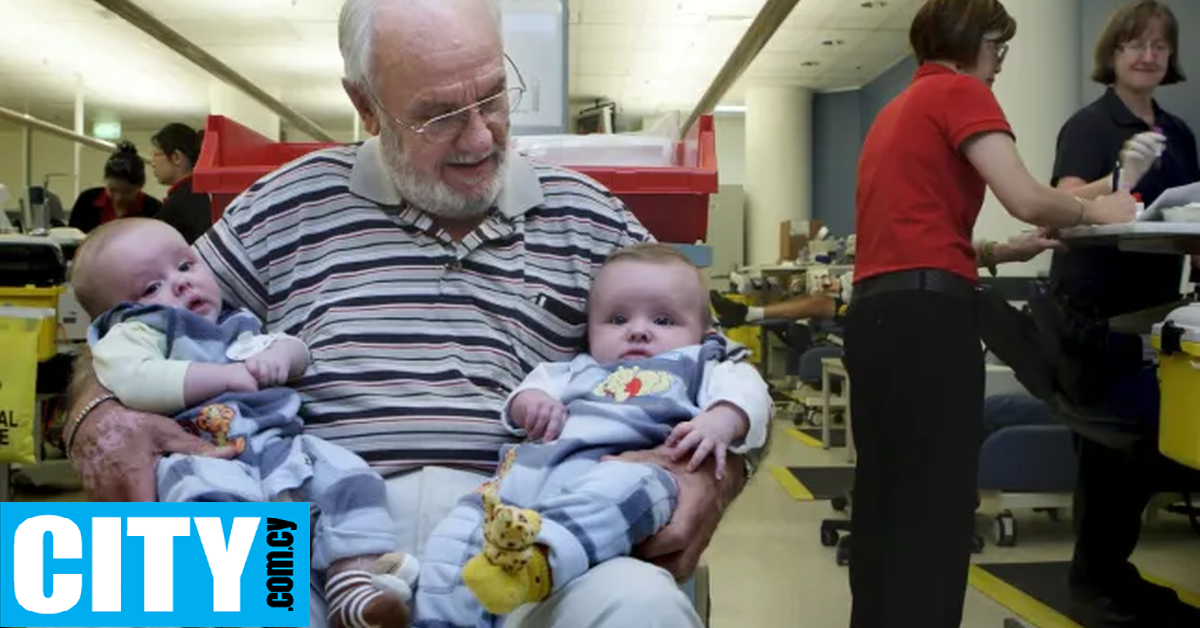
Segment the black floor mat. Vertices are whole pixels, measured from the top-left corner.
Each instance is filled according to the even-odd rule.
[[[1086,628],[1103,628],[1086,623],[1077,613],[1071,613],[1070,593],[1068,586],[1069,562],[988,564],[978,564],[977,567],[1059,614]],[[1008,606],[1004,600],[997,599],[1000,604]]]
[[[1044,563],[1024,563],[980,564],[978,567],[1062,615],[1082,624],[1080,618],[1073,616],[1069,613],[1070,596],[1068,586],[1069,562],[1048,562]]]
[[[827,500],[848,495],[853,487],[854,467],[789,467],[788,470],[796,480],[804,486],[813,496],[814,500]]]

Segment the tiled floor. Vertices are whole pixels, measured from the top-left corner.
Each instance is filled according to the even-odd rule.
[[[828,466],[846,464],[842,450],[827,451],[809,447],[783,433],[788,423],[777,419],[771,449],[762,472],[758,473],[727,515],[706,555],[712,576],[712,628],[776,627],[843,628],[849,624],[850,597],[847,568],[836,566],[834,551],[819,544],[819,522],[834,513],[827,502],[796,502],[787,495],[766,470],[771,466]],[[1135,559],[1142,568],[1194,591],[1200,592],[1200,541],[1180,518],[1169,517],[1146,529]],[[1069,520],[1054,523],[1045,515],[1016,512],[1021,538],[1016,548],[997,548],[991,543],[990,518],[981,515],[978,529],[989,541],[984,553],[976,557],[976,561],[995,562],[1005,561],[1024,562],[1067,560],[1070,556],[1072,535]],[[999,628],[1011,613],[972,588],[966,597],[964,628]]]

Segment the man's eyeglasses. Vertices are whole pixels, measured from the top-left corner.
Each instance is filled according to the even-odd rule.
[[[519,84],[515,87],[509,87],[498,93],[456,110],[433,117],[420,124],[407,122],[389,113],[373,90],[368,86],[368,95],[391,121],[411,131],[432,143],[442,143],[452,140],[460,135],[469,123],[472,111],[477,110],[487,122],[505,122],[513,111],[517,109],[526,90],[524,79],[516,65],[506,54],[504,59],[513,69]]]

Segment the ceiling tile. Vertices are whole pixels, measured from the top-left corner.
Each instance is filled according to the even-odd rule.
[[[908,30],[888,30],[875,31],[864,36],[861,43],[857,48],[858,52],[869,54],[889,54],[897,57],[898,52],[902,54],[907,53],[910,49]]]
[[[595,51],[589,51],[581,54],[579,61],[579,73],[587,75],[618,76],[625,76],[630,70],[635,55],[629,48],[613,49],[607,54],[601,54]]]
[[[581,24],[571,27],[570,36],[579,42],[580,49],[589,51],[594,50],[604,54],[612,50],[632,48],[637,45],[643,33],[641,25],[597,24]]]
[[[257,45],[288,44],[296,44],[301,42],[300,37],[289,23],[280,20],[264,19],[246,19],[232,20],[222,17],[212,17],[204,19],[194,19],[171,21],[170,26],[199,46],[239,45],[252,42]]]
[[[641,0],[582,0],[580,15],[581,24],[643,24],[645,8]]]
[[[572,77],[570,88],[571,93],[573,97],[605,98],[610,99],[619,97],[620,93],[624,88],[627,79],[623,77],[618,77],[587,75]]]
[[[674,54],[684,53],[701,44],[701,31],[699,27],[687,26],[673,26],[663,25],[643,28],[641,39],[635,46],[639,50],[657,51]]]
[[[824,28],[845,28],[874,30],[884,28],[898,30],[907,30],[908,26],[920,5],[920,0],[885,0],[886,5],[879,8],[864,9],[861,2],[847,0],[844,7],[832,14],[824,23]]]

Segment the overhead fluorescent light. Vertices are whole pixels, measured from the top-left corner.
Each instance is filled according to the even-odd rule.
[[[714,108],[714,113],[746,113],[746,107],[739,105],[719,105]]]
[[[115,141],[121,138],[122,129],[120,121],[96,120],[93,124],[93,130],[92,135],[96,138]]]

